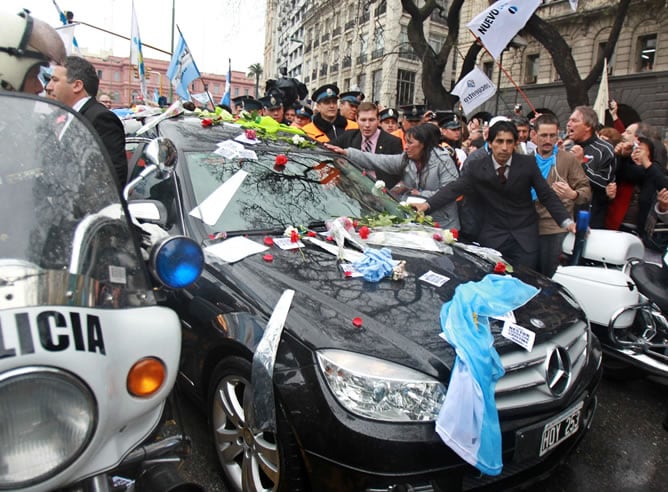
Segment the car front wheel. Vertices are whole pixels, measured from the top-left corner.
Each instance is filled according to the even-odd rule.
[[[253,408],[253,392],[251,380],[251,362],[241,357],[228,357],[219,363],[212,375],[209,394],[210,419],[214,443],[225,481],[230,488],[237,492],[274,491],[292,491],[305,490],[300,457],[294,439],[287,429],[287,423],[278,408],[277,413],[278,426],[284,425],[284,429],[281,434],[282,440],[280,444],[275,433],[257,430],[250,423],[250,414]]]

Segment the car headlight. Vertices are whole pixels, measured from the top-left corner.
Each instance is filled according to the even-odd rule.
[[[56,369],[41,367],[15,369],[0,376],[0,441],[2,448],[0,455],[0,490],[19,489],[49,479],[71,464],[83,451],[92,437],[97,419],[96,403],[90,389],[73,375]]]
[[[390,362],[361,354],[340,350],[324,350],[316,352],[320,368],[331,390],[341,404],[348,410],[358,415],[380,421],[435,421],[444,401],[446,390],[445,386],[435,379],[415,370]]]

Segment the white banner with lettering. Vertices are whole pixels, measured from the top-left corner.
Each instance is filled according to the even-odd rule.
[[[497,89],[491,80],[487,77],[483,71],[476,67],[457,83],[457,84],[451,92],[459,97],[464,112],[467,116],[495,94]]]
[[[467,26],[481,42],[494,59],[498,59],[500,55],[512,39],[525,25],[535,11],[541,4],[543,0],[499,0],[475,17]]]

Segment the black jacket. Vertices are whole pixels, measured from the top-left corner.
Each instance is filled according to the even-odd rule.
[[[112,161],[120,189],[122,190],[127,181],[128,169],[127,159],[125,149],[125,133],[123,125],[119,118],[112,112],[94,98],[90,98],[83,106],[79,112],[83,116],[89,120],[98,133]]]

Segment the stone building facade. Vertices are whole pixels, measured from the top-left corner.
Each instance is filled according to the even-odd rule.
[[[270,79],[280,76],[282,67],[287,75],[302,80],[310,91],[326,83],[336,83],[343,91],[357,86],[372,100],[387,106],[425,102],[421,87],[421,65],[408,42],[406,26],[410,17],[403,13],[400,0],[268,0],[266,25],[265,76]],[[609,92],[624,108],[625,114],[636,115],[654,125],[668,128],[668,7],[665,0],[633,0],[609,66]],[[570,46],[581,76],[588,74],[609,34],[618,2],[606,0],[579,0],[578,11],[572,12],[569,0],[545,0],[536,13],[556,27]],[[570,111],[564,89],[548,52],[531,37],[524,36],[525,43],[507,49],[503,56],[502,65],[527,96],[533,106],[551,108],[564,123]],[[463,5],[460,25],[459,44],[453,51],[443,77],[444,88],[450,89],[458,78],[463,56],[475,39],[465,26],[476,15],[489,5],[489,0],[467,0]],[[499,95],[479,109],[501,113],[509,111],[519,102],[527,113],[529,107],[506,76],[499,77],[498,67],[488,54],[481,54],[477,64],[499,88]],[[427,38],[434,49],[439,50],[447,34],[446,22],[436,15],[424,23]],[[589,98],[592,105],[599,87],[597,83],[590,89]],[[449,0],[442,0],[447,10]]]

